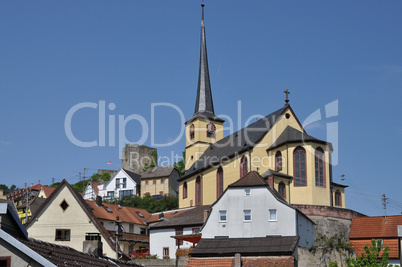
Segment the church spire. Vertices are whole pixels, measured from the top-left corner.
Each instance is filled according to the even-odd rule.
[[[209,117],[214,116],[214,110],[211,89],[209,73],[208,64],[206,41],[204,21],[204,3],[201,4],[202,8],[201,33],[200,61],[199,70],[198,87],[197,92],[197,96],[194,115],[203,115]]]

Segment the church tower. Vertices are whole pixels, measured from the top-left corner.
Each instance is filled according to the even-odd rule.
[[[224,121],[215,115],[214,110],[210,81],[208,65],[204,19],[204,4],[201,4],[202,8],[201,33],[200,58],[199,71],[198,86],[194,115],[185,123],[186,127],[186,170],[191,167],[194,162],[198,159],[209,146],[211,144],[222,139],[223,137],[223,123]]]

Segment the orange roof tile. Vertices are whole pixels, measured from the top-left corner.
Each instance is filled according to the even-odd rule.
[[[103,203],[102,202],[103,206],[98,206],[95,201],[86,200],[86,203],[90,205],[93,209],[92,211],[95,217],[99,219],[109,220],[111,221],[115,221],[117,216],[119,216],[119,220],[123,222],[133,223],[137,224],[146,225],[146,220],[151,216],[146,210],[137,208],[129,207],[125,207],[113,204]],[[109,212],[103,207],[107,207],[111,212]],[[143,219],[138,213],[137,212],[143,215]]]
[[[42,188],[47,199],[53,192],[54,192],[56,188],[46,186],[42,186]]]
[[[386,224],[384,216],[372,217],[357,217],[352,219],[351,229],[349,238],[352,239],[375,238],[398,237],[397,228],[398,225],[402,225],[402,215],[395,216],[387,216],[387,222]]]
[[[94,191],[96,194],[97,196],[99,194],[99,190],[98,186],[101,184],[96,182],[91,182],[92,187]]]
[[[38,184],[31,187],[29,187],[33,190],[41,191],[40,190],[40,189],[42,186],[40,183]]]

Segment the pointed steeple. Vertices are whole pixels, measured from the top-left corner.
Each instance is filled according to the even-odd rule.
[[[210,119],[221,121],[224,121],[219,118],[215,116],[211,89],[209,73],[206,43],[205,27],[204,22],[204,3],[201,3],[202,9],[201,32],[200,59],[199,72],[198,85],[196,103],[193,118],[201,116]]]

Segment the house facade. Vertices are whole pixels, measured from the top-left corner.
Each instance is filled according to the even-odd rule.
[[[140,175],[125,169],[121,168],[115,176],[106,183],[102,185],[98,186],[99,190],[99,194],[102,198],[107,199],[119,198],[130,195],[140,195],[141,189],[141,182]]]
[[[228,186],[223,194],[212,206],[212,210],[210,215],[202,230],[202,238],[248,238],[274,236],[300,236],[298,246],[303,247],[311,247],[314,243],[314,223],[305,215],[288,204],[278,193],[273,190],[259,174],[253,171],[249,173],[238,181]]]
[[[83,197],[86,200],[96,200],[96,199],[99,194],[99,188],[102,188],[103,186],[104,185],[96,182],[90,181],[89,181],[85,189],[84,188]]]
[[[154,196],[156,195],[160,195],[162,196],[166,194],[172,196],[178,196],[178,181],[177,181],[180,177],[178,170],[173,167],[175,166],[165,166],[161,167],[154,167],[149,169],[142,175],[141,180],[141,197],[147,194]]]

